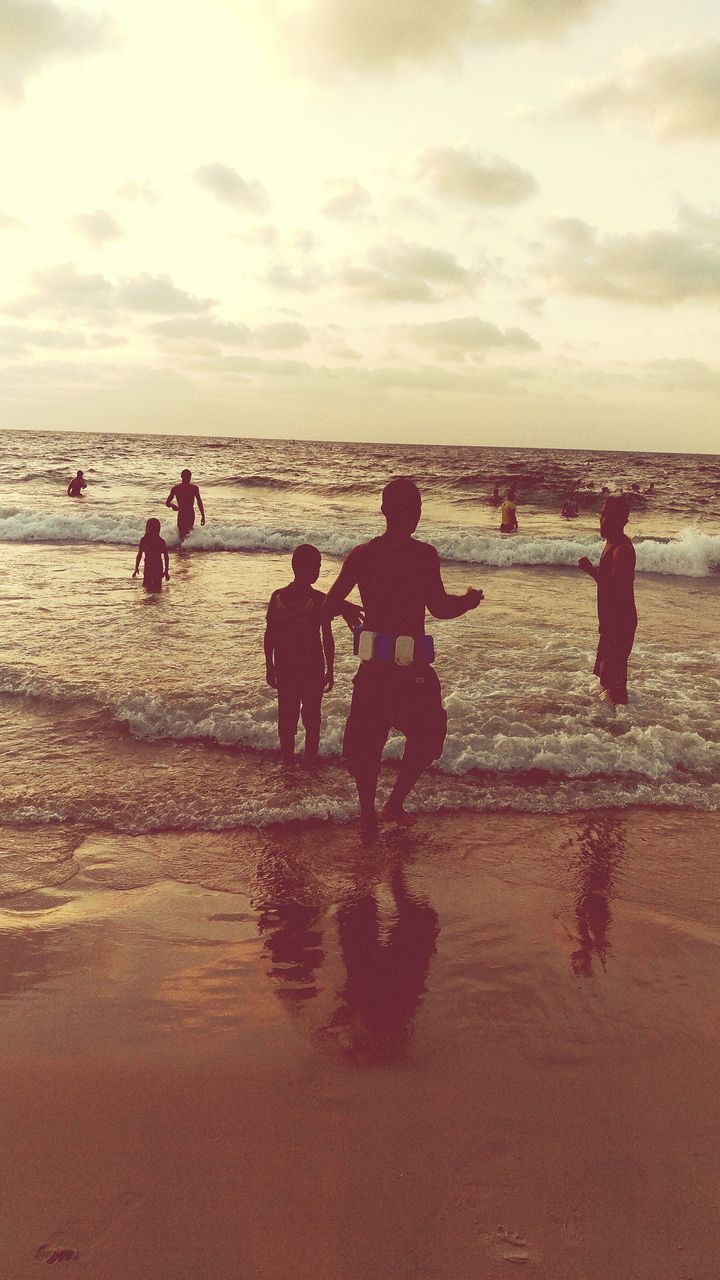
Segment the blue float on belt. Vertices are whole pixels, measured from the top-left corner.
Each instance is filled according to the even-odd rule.
[[[432,636],[426,635],[419,637],[399,636],[389,633],[379,633],[366,630],[361,627],[353,628],[353,653],[364,661],[377,661],[392,662],[404,667],[418,662],[431,663],[435,660],[435,648]]]

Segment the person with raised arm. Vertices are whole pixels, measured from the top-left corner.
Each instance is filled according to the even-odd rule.
[[[635,548],[624,530],[629,518],[629,501],[623,496],[611,496],[606,498],[600,513],[600,534],[606,541],[598,565],[594,566],[586,556],[578,560],[578,567],[594,579],[597,586],[597,605],[599,628],[599,639],[594,672],[599,678],[604,698],[613,705],[624,705],[628,703],[627,685],[629,656],[632,651],[637,623],[637,614],[634,595],[634,582],[636,558]]]
[[[78,470],[75,477],[70,480],[67,489],[67,495],[71,497],[84,497],[82,491],[87,487],[87,483],[84,478],[84,474],[82,470]]]
[[[376,794],[383,750],[390,730],[396,727],[407,740],[397,779],[380,817],[403,827],[413,825],[415,820],[404,808],[405,801],[424,770],[443,753],[447,722],[439,680],[432,666],[434,656],[433,639],[425,634],[425,609],[438,619],[454,619],[479,606],[484,592],[470,587],[463,596],[448,594],[442,579],[438,552],[434,547],[413,537],[421,516],[422,498],[415,484],[406,477],[392,480],[383,490],[381,509],[386,521],[386,532],[349,552],[336,581],[326,596],[325,609],[329,618],[340,612],[348,594],[357,586],[363,605],[363,627],[356,630],[356,644],[361,663],[354,680],[352,701],[344,735],[343,754],[357,785],[362,833],[371,840],[377,833]]]
[[[181,473],[181,483],[173,486],[167,499],[165,505],[178,513],[177,522],[178,533],[181,543],[186,538],[193,528],[195,523],[195,505],[196,501],[201,518],[201,525],[205,526],[205,513],[198,486],[191,483],[193,473],[188,469],[184,469]]]

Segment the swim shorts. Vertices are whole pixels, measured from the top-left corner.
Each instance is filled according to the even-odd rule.
[[[374,770],[379,767],[384,747],[391,729],[396,729],[406,737],[406,757],[413,755],[422,766],[428,765],[442,754],[447,730],[447,714],[442,704],[442,694],[439,679],[431,666],[424,663],[401,668],[392,662],[362,662],[354,678],[352,702],[344,734],[343,751],[349,770],[355,776],[367,769]]]
[[[634,629],[630,631],[600,633],[594,669],[594,674],[599,677],[601,687],[609,692],[614,702],[623,705],[628,703],[627,687],[628,669],[628,659],[633,647],[635,633]]]

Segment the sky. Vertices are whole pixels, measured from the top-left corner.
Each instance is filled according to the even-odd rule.
[[[84,0],[4,0],[0,12],[0,428],[150,431],[261,437],[718,452],[720,390],[717,320],[720,301],[720,26],[714,0],[338,0]]]

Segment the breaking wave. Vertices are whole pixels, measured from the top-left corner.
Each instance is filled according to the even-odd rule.
[[[581,555],[599,556],[602,544],[595,537],[557,538],[467,532],[428,527],[425,531],[445,560],[494,567],[574,566]],[[0,512],[0,543],[99,544],[135,546],[144,531],[144,521],[97,512],[88,507],[81,512],[61,513],[10,511]],[[311,542],[326,554],[342,556],[364,538],[373,536],[374,530],[350,526],[340,528],[329,524],[319,527],[300,526],[273,528],[256,525],[211,525],[196,528],[184,544],[188,550],[198,552],[229,551],[290,551],[301,542]],[[703,577],[720,572],[720,537],[687,528],[674,540],[637,539],[637,565],[639,572]],[[164,532],[170,546],[177,544],[177,533],[172,526]]]

